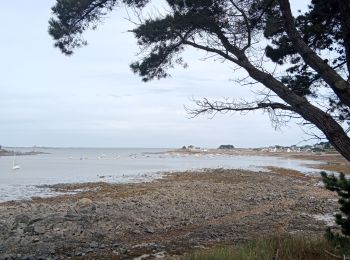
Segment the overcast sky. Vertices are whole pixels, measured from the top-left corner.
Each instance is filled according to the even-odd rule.
[[[37,1],[3,1],[0,5],[0,89],[1,93],[0,112],[0,144],[8,146],[102,147],[176,147],[192,144],[204,147],[216,147],[221,144],[232,144],[238,147],[254,147],[278,144],[291,145],[308,138],[295,123],[276,132],[272,127],[268,115],[258,112],[246,115],[218,115],[213,120],[205,116],[189,120],[183,105],[192,106],[191,99],[203,97],[218,99],[225,97],[253,97],[252,90],[233,81],[238,76],[228,64],[212,61],[202,61],[206,54],[188,50],[185,55],[189,68],[172,70],[172,78],[145,83],[129,69],[129,64],[136,60],[137,46],[132,34],[125,32],[134,26],[125,19],[125,9],[112,13],[97,30],[84,34],[89,43],[87,47],[77,50],[73,56],[66,57],[53,47],[53,41],[47,33],[48,22],[55,0],[41,0]],[[297,0],[294,4],[305,5],[304,1]]]

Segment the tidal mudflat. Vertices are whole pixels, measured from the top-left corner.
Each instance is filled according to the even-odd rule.
[[[52,191],[46,186],[62,183],[81,183],[94,182],[123,183],[151,181],[162,177],[163,172],[171,172],[203,169],[207,168],[214,169],[220,168],[259,171],[271,166],[291,169],[312,175],[318,175],[323,162],[318,162],[313,159],[308,161],[302,156],[297,159],[282,153],[259,153],[246,149],[222,150],[216,149],[204,151],[191,151],[159,149],[134,149],[62,148],[43,148],[38,155],[31,155],[17,156],[16,163],[20,166],[20,170],[13,170],[14,158],[7,156],[0,156],[0,202],[15,200],[29,199],[34,196],[46,197],[60,194]],[[32,150],[22,150],[16,151],[25,154]]]

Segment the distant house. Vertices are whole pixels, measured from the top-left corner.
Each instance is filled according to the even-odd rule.
[[[277,146],[270,146],[268,149],[269,152],[278,152],[278,150]]]
[[[197,147],[193,145],[190,145],[186,148],[189,150],[201,150],[201,148],[199,147]]]
[[[314,147],[314,149],[319,149],[320,150],[324,148],[325,147],[321,144],[315,144]]]
[[[311,145],[303,145],[305,146],[301,146],[300,149],[301,151],[308,152],[312,151],[312,147],[313,148]]]
[[[313,145],[313,150],[315,151],[319,151],[328,150],[333,148],[329,142],[321,142]]]

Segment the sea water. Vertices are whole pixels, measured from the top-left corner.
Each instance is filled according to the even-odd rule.
[[[155,178],[160,178],[162,173],[174,171],[192,170],[208,168],[218,168],[260,170],[267,166],[282,167],[300,171],[306,174],[318,174],[319,171],[307,166],[309,164],[318,164],[314,161],[309,161],[274,157],[270,156],[239,156],[203,153],[190,155],[181,153],[167,153],[167,149],[126,149],[118,148],[114,149],[90,148],[42,148],[36,150],[44,153],[43,154],[20,156],[15,156],[16,163],[22,167],[18,170],[12,170],[14,157],[10,156],[0,157],[0,202],[11,200],[28,199],[33,196],[51,196],[56,194],[50,189],[37,186],[49,184],[95,182],[102,181],[116,183],[123,183],[149,181]],[[18,147],[17,152],[25,152],[30,150]]]

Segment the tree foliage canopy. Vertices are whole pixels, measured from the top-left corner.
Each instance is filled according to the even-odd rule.
[[[188,47],[199,49],[212,54],[245,70],[253,81],[262,84],[270,93],[251,101],[241,102],[198,100],[196,109],[192,110],[194,114],[223,112],[246,111],[261,109],[269,112],[277,123],[282,118],[300,117],[304,121],[316,126],[343,156],[350,160],[350,140],[346,130],[350,120],[350,85],[348,81],[350,66],[350,1],[338,0],[312,0],[308,10],[294,18],[288,0],[166,0],[168,11],[145,19],[132,30],[142,51],[139,60],[131,64],[131,69],[145,81],[167,77],[171,68],[176,65],[186,66],[181,54]],[[68,55],[72,54],[74,49],[87,44],[82,36],[86,29],[96,27],[106,14],[119,6],[123,5],[142,10],[151,0],[58,0],[53,8],[53,17],[49,22],[49,32],[55,40],[55,46]],[[277,71],[269,71],[269,67],[273,62],[277,67]]]

